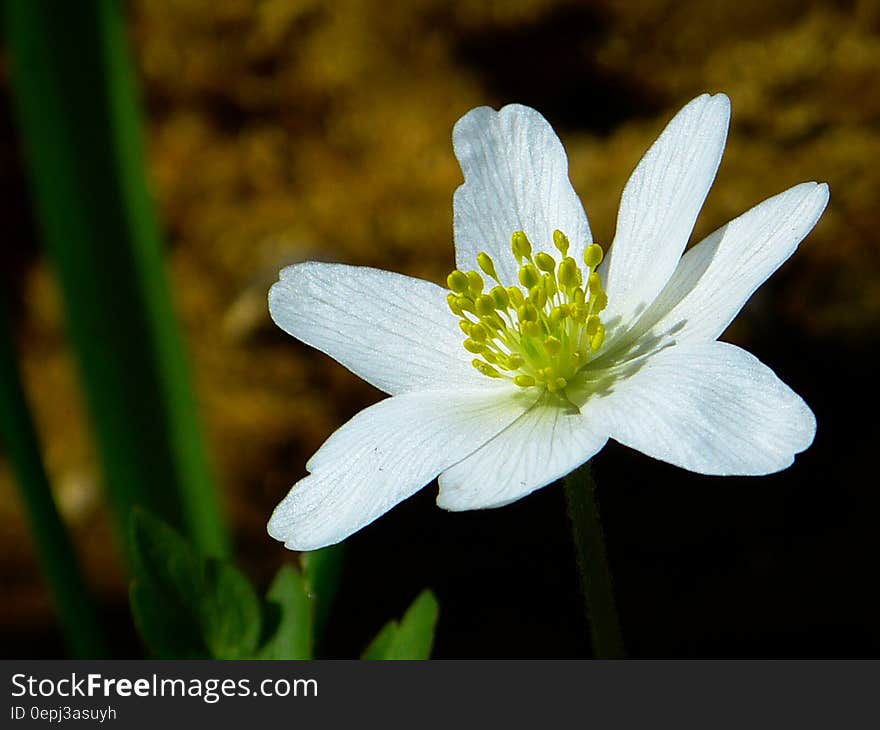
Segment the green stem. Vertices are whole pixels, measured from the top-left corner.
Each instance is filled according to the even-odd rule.
[[[109,654],[99,620],[76,561],[73,545],[57,510],[42,459],[34,426],[22,386],[14,348],[12,344],[4,313],[0,310],[0,434],[28,516],[40,563],[54,597],[67,647],[72,657],[80,659],[104,658]]]
[[[596,493],[596,486],[588,462],[572,472],[564,480],[565,492],[590,630],[594,656],[598,659],[621,659],[625,656],[614,596],[612,580],[607,558]]]

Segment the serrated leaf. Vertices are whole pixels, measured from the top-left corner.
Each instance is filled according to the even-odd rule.
[[[284,565],[279,571],[267,593],[267,611],[273,613],[276,627],[259,653],[260,659],[312,659],[312,607],[304,578],[292,565]]]
[[[399,623],[392,621],[385,625],[363,653],[362,658],[367,659],[402,660],[417,660],[430,658],[439,608],[436,598],[431,591],[426,589],[412,603]]]
[[[199,658],[234,659],[252,656],[257,646],[261,624],[260,602],[248,579],[234,566],[214,558],[202,559],[178,533],[162,521],[142,509],[135,509],[132,514],[131,540],[135,575],[130,591],[132,612],[139,632],[153,653],[160,658]]]

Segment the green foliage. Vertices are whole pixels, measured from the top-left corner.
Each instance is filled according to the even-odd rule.
[[[15,350],[3,308],[0,302],[0,446],[6,457],[19,488],[19,492],[29,521],[32,536],[44,575],[53,595],[67,646],[72,658],[104,658],[109,651],[98,616],[79,567],[71,538],[57,508],[43,461],[37,434],[22,384]]]
[[[316,642],[320,642],[321,638],[324,634],[330,611],[336,595],[341,578],[344,553],[344,543],[335,545],[314,551],[302,553],[301,558],[303,572],[306,582],[306,588],[313,605],[314,631]]]
[[[203,558],[168,525],[143,510],[136,509],[132,515],[132,532],[131,536],[135,575],[130,592],[132,611],[138,630],[154,654],[162,658],[204,658],[233,659],[251,657],[256,649],[261,627],[261,604],[249,581],[232,565],[213,558]]]
[[[270,633],[270,637],[260,650],[259,659],[312,659],[313,624],[310,597],[303,577],[293,566],[285,565],[280,569],[267,594],[266,618],[268,624],[275,623],[275,628]]]
[[[132,512],[131,530],[134,576],[130,590],[131,609],[138,631],[153,654],[159,658],[272,659],[313,659],[317,621],[326,616],[341,573],[341,550],[337,547],[303,555],[303,572],[289,564],[281,567],[262,602],[248,579],[228,561],[202,556],[167,523],[140,508]],[[437,600],[427,589],[418,596],[400,621],[390,621],[364,651],[364,659],[427,659],[430,654],[438,611]]]
[[[362,659],[377,660],[406,660],[429,659],[432,647],[439,608],[436,598],[430,590],[424,590],[413,602],[399,623],[394,620],[387,623],[370,643],[362,655]]]
[[[126,36],[124,3],[110,0],[84,3],[47,0],[6,0],[2,6],[13,100],[28,169],[31,192],[43,244],[58,277],[69,338],[75,353],[108,492],[124,534],[132,506],[139,503],[181,525],[204,553],[228,555],[229,545],[205,452],[189,371],[166,278],[163,243],[147,183],[137,89]]]

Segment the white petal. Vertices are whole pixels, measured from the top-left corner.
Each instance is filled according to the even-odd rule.
[[[585,409],[584,415],[561,408],[543,400],[474,453],[442,473],[439,479],[440,492],[437,501],[439,507],[455,511],[499,507],[510,503],[568,474],[599,451],[607,441],[608,435]]]
[[[494,260],[498,274],[506,285],[516,284],[518,267],[510,249],[511,235],[518,230],[526,231],[534,247],[560,257],[551,240],[554,229],[561,229],[571,240],[570,255],[579,260],[586,245],[592,241],[589,225],[582,205],[569,180],[567,158],[562,145],[549,123],[536,110],[520,105],[507,105],[498,112],[488,107],[478,107],[458,120],[453,132],[453,145],[466,182],[456,190],[454,197],[454,230],[457,267],[463,270],[476,269],[476,254],[485,250]]]
[[[763,202],[716,231],[686,253],[669,282],[637,327],[641,331],[651,330],[654,335],[672,334],[677,342],[714,340],[724,331],[756,289],[793,254],[800,242],[815,225],[827,205],[829,194],[827,185],[811,182],[798,185]]]
[[[614,241],[602,269],[609,301],[606,317],[612,324],[619,317],[621,322],[629,322],[649,306],[671,276],[691,234],[695,221],[714,179],[725,145],[730,113],[729,100],[724,94],[703,95],[690,102],[671,121],[637,166],[623,191]]]
[[[269,291],[269,307],[272,318],[286,332],[329,355],[362,378],[387,393],[395,394],[417,390],[441,389],[452,386],[477,386],[487,379],[470,365],[471,356],[463,349],[463,339],[456,318],[448,309],[445,290],[429,282],[373,268],[309,262],[284,268],[280,280]]]
[[[727,343],[711,342],[673,346],[651,356],[634,375],[614,382],[614,408],[605,412],[611,422],[611,437],[618,441],[653,457],[698,473],[716,475],[763,475],[784,469],[792,463],[795,455],[811,445],[816,427],[814,415],[806,404],[766,366],[746,351]]]
[[[531,406],[534,400],[528,393],[507,384],[497,384],[485,378],[487,386],[479,390],[409,393],[387,399],[361,412],[335,432],[307,464],[310,475],[296,483],[274,512],[268,526],[269,534],[294,550],[311,550],[339,542],[371,522],[427,484],[444,469],[463,458],[497,434]]]

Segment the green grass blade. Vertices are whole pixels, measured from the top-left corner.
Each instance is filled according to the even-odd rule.
[[[42,568],[54,598],[68,651],[73,658],[104,658],[109,654],[100,623],[79,569],[72,543],[55,505],[42,459],[35,429],[21,383],[16,356],[6,321],[5,312],[0,311],[0,435],[24,504]]]
[[[54,262],[63,296],[69,335],[78,360],[107,485],[117,513],[121,536],[125,536],[131,506],[141,504],[183,528],[202,553],[228,555],[229,547],[203,445],[189,373],[170,298],[163,262],[161,239],[145,177],[141,127],[132,67],[127,47],[122,5],[115,0],[91,0],[71,3],[48,0],[4,0],[5,26],[14,99],[30,174],[31,190],[46,250]]]

